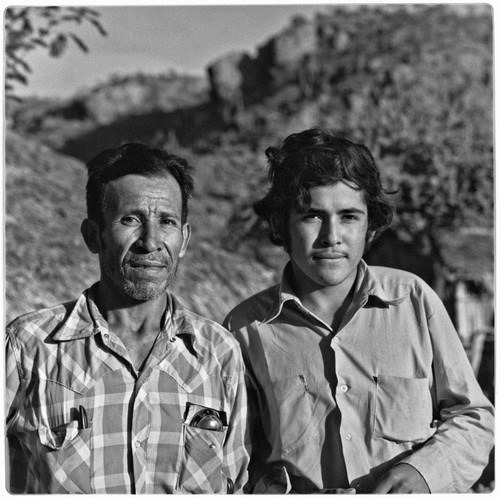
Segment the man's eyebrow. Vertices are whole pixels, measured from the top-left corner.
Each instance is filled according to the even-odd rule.
[[[124,211],[130,214],[143,215],[148,213],[148,209],[140,206],[133,206],[129,207],[124,205],[123,211]],[[176,211],[175,209],[162,209],[157,211],[157,215],[160,217],[181,217],[181,213]]]
[[[338,211],[341,213],[353,213],[366,214],[368,210],[356,207],[344,207],[346,208],[342,208]],[[324,209],[315,207],[310,207],[303,212],[307,213],[318,214],[322,214],[328,212]]]
[[[366,214],[368,210],[364,209],[355,207],[349,207],[347,208],[343,208],[339,211],[342,213],[347,212],[351,213],[355,213]]]
[[[310,206],[302,209],[297,210],[298,213],[307,214],[325,214],[326,212],[324,209],[311,207]]]

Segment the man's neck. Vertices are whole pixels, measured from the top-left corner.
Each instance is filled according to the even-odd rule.
[[[292,284],[294,291],[299,298],[303,306],[312,312],[336,331],[341,324],[342,320],[350,305],[353,297],[356,278],[356,273],[352,278],[345,281],[338,285],[332,286],[323,286],[315,285],[305,286],[303,280],[301,284],[297,285],[295,280],[292,276]]]
[[[111,330],[120,338],[130,355],[135,368],[139,370],[149,353],[162,326],[162,322],[167,305],[167,295],[163,294],[157,299],[143,302],[134,300],[125,296],[119,295],[100,284],[97,292],[96,303]]]
[[[132,298],[111,288],[101,279],[97,290],[96,303],[102,315],[109,324],[113,323],[120,326],[121,328],[129,326],[130,328],[138,330],[146,328],[159,328],[167,303],[167,295],[163,294],[156,299],[145,301],[140,301]]]

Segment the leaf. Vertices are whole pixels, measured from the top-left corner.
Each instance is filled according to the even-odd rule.
[[[30,72],[32,71],[31,66],[23,59],[16,56],[12,56],[11,59],[15,64],[20,65],[22,66],[25,71]]]
[[[108,33],[107,32],[102,26],[100,22],[96,20],[91,18],[87,20],[96,27],[102,36],[107,36]]]
[[[44,48],[47,48],[48,46],[48,45],[44,40],[39,38],[36,38],[32,40],[34,44],[35,44]]]
[[[78,37],[72,33],[69,33],[70,38],[72,39],[83,52],[88,53],[88,48],[86,44]]]
[[[80,16],[74,15],[66,15],[61,17],[61,22],[73,21],[79,24],[81,24],[82,20]]]
[[[59,34],[56,38],[56,39],[52,41],[49,47],[49,55],[52,57],[58,57],[63,53],[66,48],[67,44],[67,40],[66,35],[62,34]]]

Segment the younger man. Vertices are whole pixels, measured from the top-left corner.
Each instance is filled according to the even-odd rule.
[[[235,308],[224,321],[240,342],[248,371],[251,407],[254,406],[250,489],[255,493],[295,492],[302,493],[333,492],[389,493],[464,492],[480,477],[493,444],[493,408],[481,391],[457,335],[441,301],[429,286],[414,275],[393,269],[367,266],[361,258],[374,239],[392,222],[392,211],[385,199],[378,169],[368,148],[317,129],[310,129],[286,138],[281,149],[270,147],[265,151],[270,163],[271,190],[255,207],[256,212],[270,223],[272,243],[283,246],[290,257],[280,284],[258,293]]]

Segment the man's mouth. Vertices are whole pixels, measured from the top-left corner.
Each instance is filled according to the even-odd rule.
[[[319,252],[321,253],[317,253],[313,254],[313,259],[318,260],[339,260],[347,258],[347,254],[342,252],[323,252],[325,253]]]
[[[168,264],[164,261],[144,260],[130,260],[126,263],[132,268],[143,269],[147,270],[150,269],[158,269],[167,268]]]
[[[161,263],[144,262],[142,263],[131,263],[130,265],[131,267],[148,268],[155,268],[164,267],[165,265]]]

